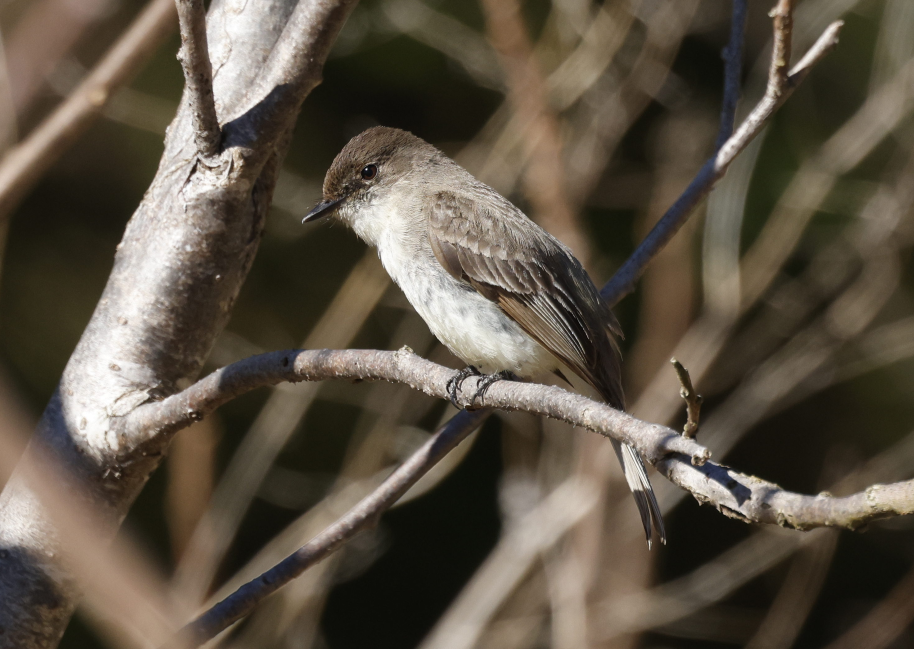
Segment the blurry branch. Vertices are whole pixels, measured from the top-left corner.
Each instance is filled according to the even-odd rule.
[[[128,82],[153,53],[174,27],[174,0],[150,0],[149,4],[135,20],[78,88],[66,99],[21,143],[10,150],[0,163],[0,222],[5,221],[39,179],[79,137],[104,109],[115,90]]]
[[[914,61],[910,61],[888,82],[868,98],[852,117],[824,143],[815,157],[802,165],[781,197],[763,229],[744,256],[742,262],[742,300],[741,309],[743,313],[758,301],[796,247],[805,228],[822,202],[835,185],[839,177],[859,165],[914,108]]]
[[[785,649],[793,646],[823,587],[837,547],[838,535],[835,531],[818,536],[814,542],[800,549],[791,564],[784,582],[757,631],[746,645],[744,649]]]
[[[460,413],[437,432],[417,451],[374,491],[362,500],[345,515],[293,554],[213,607],[182,630],[167,646],[179,648],[197,647],[252,611],[260,601],[333,552],[361,531],[376,524],[381,513],[387,509],[444,456],[471,433],[485,417],[486,411]]]
[[[536,58],[522,14],[519,0],[482,0],[488,36],[505,72],[510,103],[518,117],[521,140],[527,150],[524,189],[530,200],[535,218],[541,225],[568,245],[581,260],[585,267],[589,264],[591,253],[589,241],[582,233],[579,221],[573,212],[567,194],[562,153],[562,140],[557,116],[550,106],[546,86]]]
[[[633,13],[619,3],[603,3],[582,41],[546,79],[550,107],[557,111],[565,110],[593,90],[601,79],[614,78],[612,74],[603,74],[625,42],[634,21]],[[512,110],[510,102],[504,102],[472,141],[457,155],[457,160],[482,180],[506,195],[511,194],[526,165],[525,155],[529,149],[523,140],[523,130],[519,113]],[[668,13],[678,16],[683,12],[678,3],[673,7],[664,6],[656,15],[659,26],[654,26],[653,15],[648,29],[649,35],[665,30],[670,21]],[[599,106],[597,124],[620,121],[612,107],[608,110],[606,102],[598,101]],[[651,65],[665,69],[667,62],[656,60],[649,42],[643,48],[638,60],[649,59]],[[574,168],[578,158],[566,149],[565,165],[569,170]],[[621,110],[626,115],[620,120],[628,124],[637,116],[638,110]],[[552,48],[541,40],[537,45],[534,52],[544,54]],[[578,171],[565,175],[568,187],[575,186]],[[573,202],[580,202],[572,192],[567,197]],[[688,20],[672,20],[676,25]],[[669,39],[677,44],[679,39],[674,36]],[[645,54],[644,49],[651,50],[651,54]],[[677,48],[667,45],[673,52]]]
[[[480,86],[504,92],[504,83],[494,54],[483,36],[458,20],[429,6],[420,0],[387,0],[381,7],[385,17],[398,29],[427,46],[441,52],[459,64],[473,80]]]
[[[176,436],[171,446],[167,463],[168,480],[165,495],[166,522],[171,543],[172,556],[178,561],[185,553],[196,527],[205,513],[212,494],[215,477],[217,445],[222,435],[222,427],[218,417],[212,417],[197,423]]]
[[[206,33],[205,9],[202,0],[176,0],[182,46],[178,57],[181,62],[186,82],[185,90],[187,94],[194,125],[194,137],[199,155],[205,158],[213,157],[219,150],[221,133],[217,116],[213,90],[212,67],[209,56]]]
[[[641,632],[666,625],[691,615],[723,599],[739,588],[783,561],[798,549],[817,543],[820,536],[830,535],[829,530],[818,530],[806,535],[789,534],[777,528],[765,528],[754,533],[747,539],[721,553],[689,573],[650,589],[623,597],[615,597],[596,604],[593,618],[600,621],[595,630],[596,637],[605,642],[624,634]]]
[[[789,61],[792,20],[792,0],[780,0],[774,13],[775,47],[773,51],[768,90],[761,101],[739,127],[704,165],[687,189],[661,219],[602,291],[603,296],[612,305],[634,290],[635,284],[646,266],[686,221],[697,204],[707,196],[735,158],[761,130],[765,123],[805,77],[811,67],[837,45],[839,32],[844,23],[840,21],[833,22],[796,66],[788,74],[783,73]],[[723,138],[724,128],[732,127],[733,119],[729,113],[736,105],[731,100],[725,99],[719,141]],[[740,66],[740,59],[731,59],[735,48],[728,47],[725,54],[727,66]],[[733,92],[739,89],[725,83],[725,91]],[[742,3],[734,2],[734,10]],[[742,25],[738,38],[742,40]]]
[[[113,2],[109,0],[84,0],[77,2],[66,0],[43,0],[30,3],[25,13],[17,22],[5,43],[5,54],[9,70],[10,100],[17,115],[27,115],[47,78],[78,41],[97,23],[111,13]]]
[[[880,602],[861,620],[848,631],[831,644],[827,645],[826,649],[882,649],[891,645],[909,626],[914,619],[914,570],[910,570],[890,592],[887,597]]]
[[[505,532],[497,545],[456,600],[419,646],[420,649],[469,649],[479,646],[479,639],[494,614],[515,589],[539,556],[548,549],[596,505],[598,491],[594,485],[583,480],[569,479],[544,498],[542,502]]]
[[[284,385],[273,391],[239,446],[219,482],[207,511],[194,532],[186,554],[175,570],[174,586],[181,600],[195,606],[202,601],[262,481],[316,397],[318,384],[306,384],[296,386]],[[390,284],[387,274],[382,271],[376,252],[369,250],[355,266],[320,319],[303,342],[302,348],[315,348],[323,346],[347,347],[361,328]]]

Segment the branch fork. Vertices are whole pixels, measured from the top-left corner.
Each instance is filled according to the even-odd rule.
[[[217,116],[213,86],[213,73],[207,43],[205,10],[203,0],[175,0],[178,14],[182,46],[178,56],[184,72],[186,87],[186,95],[192,114],[194,138],[198,154],[203,159],[213,158],[220,153],[222,134]]]

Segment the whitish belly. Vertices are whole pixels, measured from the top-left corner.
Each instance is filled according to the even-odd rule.
[[[531,338],[493,303],[469,288],[459,283],[435,262],[410,264],[395,276],[391,274],[415,309],[425,321],[434,335],[463,361],[485,373],[509,370],[521,377],[530,378],[556,368],[558,363],[552,355]]]

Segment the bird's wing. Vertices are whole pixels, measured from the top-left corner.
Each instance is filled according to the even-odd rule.
[[[618,324],[582,266],[563,245],[529,220],[507,200],[484,185],[475,189],[485,195],[478,197],[441,192],[434,196],[429,211],[428,235],[436,258],[453,277],[468,284],[485,297],[495,302],[533,338],[594,387],[609,404],[620,409],[625,406],[620,377],[620,355],[610,332],[621,335]],[[639,509],[649,546],[652,538],[651,520],[657,529],[662,543],[667,543],[661,514],[641,458],[632,447],[613,440],[613,445]],[[497,204],[497,217],[485,206]]]
[[[483,199],[449,192],[439,192],[433,197],[429,212],[428,232],[431,245],[437,259],[452,276],[467,283],[482,295],[496,303],[534,339],[599,391],[610,404],[621,409],[624,405],[620,381],[620,358],[610,331],[618,331],[618,325],[583,268],[564,246],[532,222],[504,198],[492,190]],[[487,205],[496,202],[498,211],[497,218]]]

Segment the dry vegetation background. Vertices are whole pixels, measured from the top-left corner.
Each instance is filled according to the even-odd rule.
[[[645,420],[681,426],[683,410],[669,356],[683,360],[706,401],[699,438],[719,460],[797,491],[845,493],[914,476],[914,278],[909,257],[914,231],[914,4],[908,0],[804,0],[795,14],[795,52],[802,52],[837,17],[846,21],[839,48],[820,63],[616,311],[624,329],[625,383],[631,412]],[[405,128],[433,142],[572,246],[601,285],[687,184],[714,148],[731,6],[723,0],[527,0],[517,22],[501,0],[362,0],[342,32],[318,87],[305,102],[256,261],[208,370],[260,351],[298,347],[412,348],[421,355],[458,367],[388,280],[372,252],[341,226],[300,226],[300,219],[318,199],[324,171],[348,138],[374,123]],[[914,645],[914,531],[908,517],[872,524],[864,533],[762,529],[723,517],[653,474],[671,542],[648,553],[631,499],[604,438],[522,414],[499,414],[410,492],[376,527],[275,595],[222,642],[227,647],[361,648],[804,647],[906,647]],[[277,561],[326,526],[405,458],[453,408],[399,385],[311,383],[253,392],[177,436],[166,465],[144,489],[123,526],[167,576],[185,615],[212,594]],[[100,295],[125,224],[156,170],[165,133],[184,87],[173,28],[135,80],[117,92],[101,118],[64,153],[12,216],[3,253],[0,283],[0,355],[6,395],[0,417],[38,419]],[[0,107],[0,130],[8,144],[26,136],[83,77],[143,6],[134,0],[2,0],[0,14],[8,88]],[[763,93],[770,48],[770,1],[751,1],[746,40],[743,112]],[[70,625],[61,647],[121,646],[106,631],[105,612],[88,607]],[[536,67],[504,65],[503,53],[534,51]]]

